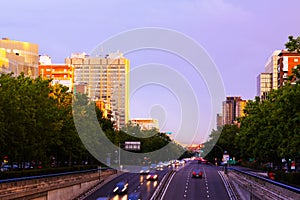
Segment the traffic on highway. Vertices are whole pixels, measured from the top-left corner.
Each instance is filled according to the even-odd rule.
[[[166,162],[159,162],[156,164],[152,164],[149,166],[141,166],[137,173],[122,172],[114,178],[106,182],[99,188],[88,195],[83,199],[90,200],[142,200],[152,200],[156,199],[177,200],[187,199],[191,200],[206,199],[229,199],[228,193],[219,172],[220,168],[210,165],[206,160],[192,159],[177,160]]]

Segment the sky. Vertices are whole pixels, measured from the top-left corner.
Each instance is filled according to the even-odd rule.
[[[222,80],[226,96],[240,96],[244,99],[254,99],[256,92],[256,78],[258,74],[264,71],[264,66],[272,52],[277,49],[283,49],[289,35],[300,36],[299,19],[299,9],[300,4],[298,0],[249,1],[227,0],[154,0],[150,1],[132,0],[111,0],[107,1],[95,0],[46,0],[42,1],[32,0],[21,1],[17,0],[1,1],[0,24],[0,36],[16,40],[31,42],[39,45],[40,55],[46,54],[52,57],[52,63],[63,63],[65,58],[76,52],[90,52],[106,40],[127,31],[149,27],[154,27],[175,32],[191,39],[203,48],[216,67]],[[124,54],[130,60],[132,72],[131,79],[133,83],[140,78],[138,69],[148,68],[166,70],[166,73],[158,73],[154,76],[143,79],[159,78],[170,82],[155,82],[133,87],[138,89],[131,91],[130,106],[130,116],[134,118],[141,117],[153,117],[159,119],[162,131],[172,131],[173,137],[184,143],[204,142],[215,125],[215,113],[212,113],[212,97],[207,80],[213,80],[218,77],[202,77],[191,64],[177,55],[156,49],[143,49]],[[193,92],[186,95],[191,101],[190,105],[183,100],[184,94],[189,91]],[[171,76],[172,72],[180,76],[174,81]],[[182,110],[186,108],[191,113],[187,116]],[[221,112],[221,101],[216,109]],[[150,40],[155,40],[150,35]],[[184,126],[184,132],[180,128]],[[105,48],[102,50],[107,53]]]

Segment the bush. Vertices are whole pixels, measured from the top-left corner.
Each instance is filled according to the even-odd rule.
[[[298,187],[300,187],[300,173],[295,172],[291,173],[287,173],[283,171],[278,171],[280,170],[276,171],[275,172],[275,180],[280,182],[284,183]]]

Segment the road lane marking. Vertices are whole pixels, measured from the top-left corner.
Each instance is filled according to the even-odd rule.
[[[162,195],[162,199],[164,199],[164,197],[169,186],[171,182],[171,181],[176,173],[177,172],[174,172],[168,182]],[[151,197],[151,199],[152,199],[152,198]]]

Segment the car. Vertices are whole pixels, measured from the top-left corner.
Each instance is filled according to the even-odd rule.
[[[157,168],[163,168],[164,166],[163,162],[159,162],[156,167]]]
[[[151,172],[147,175],[146,179],[149,180],[157,180],[158,178],[158,174],[155,172]]]
[[[166,161],[163,163],[164,167],[168,167],[172,164],[171,163],[170,161]]]
[[[109,197],[99,197],[95,200],[109,200]]]
[[[195,178],[202,178],[202,174],[203,174],[201,170],[199,169],[194,169],[192,172],[192,177]]]
[[[11,169],[15,170],[18,169],[18,165],[14,164],[13,165],[13,169],[10,164],[6,164],[2,166],[1,167],[0,171],[2,172],[6,171],[10,171]]]
[[[150,170],[149,167],[142,167],[141,171],[140,169],[140,174],[149,174]]]
[[[151,164],[150,167],[150,169],[156,169],[156,164]]]
[[[122,181],[118,182],[113,190],[113,193],[116,194],[120,194],[127,193],[128,191],[128,182],[126,181]]]
[[[141,197],[139,192],[136,192],[132,193],[129,195],[128,196],[128,200],[141,200]]]
[[[202,158],[201,162],[204,164],[208,164],[208,161],[206,159]]]

